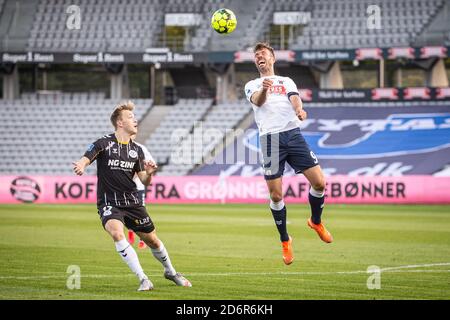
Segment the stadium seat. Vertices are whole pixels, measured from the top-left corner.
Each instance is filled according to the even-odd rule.
[[[236,127],[240,121],[252,111],[245,101],[239,101],[235,103],[220,104],[213,106],[203,117],[202,122],[198,123],[192,128],[192,122],[188,130],[193,132],[183,137],[181,141],[175,145],[172,144],[162,152],[158,152],[158,157],[161,156],[168,164],[162,167],[162,170],[158,173],[161,175],[185,175],[204,159],[208,157],[210,152],[221,142],[227,131]],[[151,151],[152,146],[161,136],[159,135],[155,137],[151,137],[147,144]],[[170,137],[171,131],[168,131],[168,136],[165,141],[170,141]],[[192,160],[187,163],[179,164],[187,159]],[[203,104],[205,100],[197,100]],[[183,127],[182,122],[178,127]],[[179,158],[175,155],[183,155]],[[157,131],[162,132],[158,127]]]
[[[11,157],[4,157],[0,158],[0,174],[66,174],[71,173],[70,163],[81,156],[89,144],[103,135],[113,131],[108,117],[116,104],[115,100],[105,99],[105,94],[100,92],[93,93],[63,93],[47,95],[24,93],[19,100],[3,100],[2,105],[8,112],[8,121],[12,127],[0,126],[0,133],[7,141],[0,146],[1,154],[9,154]],[[152,106],[152,99],[140,99],[136,114],[137,119],[141,120],[143,115],[147,113]],[[29,164],[29,155],[33,155],[33,159],[39,159],[38,163]],[[95,172],[95,167],[89,167],[87,173],[91,174]],[[86,104],[79,105],[79,101],[86,101]],[[10,160],[12,156],[15,160],[12,165]],[[12,144],[16,148],[11,148]]]

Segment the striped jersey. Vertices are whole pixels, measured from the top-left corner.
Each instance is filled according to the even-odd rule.
[[[134,175],[138,172],[144,171],[144,164],[145,156],[141,147],[131,140],[128,144],[119,143],[114,133],[102,137],[90,145],[84,155],[92,162],[97,160],[97,206],[100,207],[107,205],[118,207],[138,207],[143,205],[142,200],[138,195],[138,191],[133,180]]]

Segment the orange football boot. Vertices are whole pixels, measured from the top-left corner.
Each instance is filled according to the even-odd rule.
[[[284,241],[282,242],[282,246],[283,260],[286,265],[290,265],[293,261],[294,260],[292,244],[292,238],[290,235],[288,241]]]
[[[315,230],[323,242],[329,243],[333,242],[333,238],[331,234],[325,227],[323,224],[323,223],[318,224],[314,224],[311,219],[312,218],[309,218],[307,223],[309,227]]]
[[[138,248],[141,249],[145,249],[147,246],[144,241],[140,240],[138,244]]]

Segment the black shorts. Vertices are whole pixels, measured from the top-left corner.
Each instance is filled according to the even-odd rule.
[[[308,145],[301,133],[300,128],[295,128],[295,129],[273,134],[267,134],[260,137],[260,144],[263,156],[263,164],[264,178],[267,180],[277,179],[283,175],[285,168],[285,161],[293,168],[296,174],[300,173],[319,164],[319,161]]]
[[[98,213],[102,222],[104,229],[106,224],[110,219],[115,219],[120,221],[130,230],[137,232],[149,233],[155,230],[155,227],[144,206],[127,208],[121,207],[115,207],[110,205],[98,208]]]

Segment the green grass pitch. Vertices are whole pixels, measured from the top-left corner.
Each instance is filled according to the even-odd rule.
[[[288,205],[288,229],[294,240],[295,262],[289,266],[283,265],[277,232],[268,205],[150,205],[146,207],[156,226],[159,237],[164,241],[176,269],[192,281],[193,288],[182,288],[163,278],[162,268],[149,251],[136,249],[143,267],[155,285],[155,290],[148,292],[137,292],[138,282],[116,252],[112,241],[103,230],[94,205],[0,205],[0,299],[239,299],[430,299],[450,299],[450,206],[383,206],[329,205],[325,208],[324,221],[334,237],[335,242],[331,244],[322,243],[314,231],[307,227],[308,205]],[[69,275],[67,269],[69,265],[78,265],[81,271],[80,289],[69,290],[66,285]],[[367,282],[370,275],[366,271],[372,264],[381,267],[380,289],[368,289]]]

